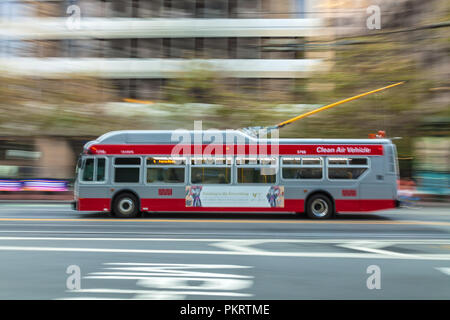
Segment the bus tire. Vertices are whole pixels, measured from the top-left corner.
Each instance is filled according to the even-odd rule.
[[[113,213],[116,217],[121,218],[133,218],[137,216],[139,212],[138,200],[137,197],[130,193],[122,193],[115,198],[113,204]]]
[[[308,199],[306,207],[306,213],[309,218],[314,219],[328,219],[334,217],[334,209],[333,204],[331,200],[327,195],[321,194],[315,194]]]

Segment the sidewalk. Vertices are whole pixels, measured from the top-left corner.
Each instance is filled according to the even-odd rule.
[[[36,201],[53,202],[69,202],[73,200],[73,191],[61,192],[40,192],[24,191],[19,192],[4,192],[0,193],[0,202],[32,202]]]

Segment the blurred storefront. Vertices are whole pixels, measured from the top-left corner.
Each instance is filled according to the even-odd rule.
[[[20,180],[20,181],[32,179],[58,179],[70,182],[74,176],[75,165],[78,154],[82,151],[83,144],[94,137],[51,137],[47,136],[33,138],[20,136],[4,136],[0,138],[0,179],[7,180]]]
[[[415,140],[415,151],[416,157],[414,160],[414,177],[417,182],[418,192],[427,195],[445,197],[450,197],[450,118],[434,118],[425,120],[421,130],[425,136]]]

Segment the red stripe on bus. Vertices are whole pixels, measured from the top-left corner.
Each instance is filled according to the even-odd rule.
[[[111,199],[105,198],[82,198],[78,199],[78,205],[79,211],[110,211],[111,209],[110,202],[111,204]]]
[[[186,199],[141,199],[141,208],[145,211],[164,211],[168,212],[172,211],[195,212],[212,212],[210,211],[219,212],[298,212],[303,211],[304,205],[304,200],[291,200],[285,199],[285,206],[277,208],[251,207],[186,207]]]
[[[134,155],[148,155],[152,154],[163,155],[181,155],[185,156],[194,155],[245,155],[249,154],[268,155],[364,155],[383,155],[383,145],[351,145],[343,144],[333,145],[329,144],[319,145],[280,145],[276,146],[246,145],[185,145],[160,144],[156,145],[94,145],[89,148],[91,154]]]
[[[302,212],[304,209],[304,200],[300,199],[285,199],[285,206],[282,208],[268,208],[246,207],[185,207],[185,199],[181,198],[171,199],[173,198],[165,199],[141,199],[141,210],[146,211],[173,212]],[[391,209],[396,207],[395,200],[389,199],[375,199],[353,200],[345,200],[335,199],[336,212],[364,212]],[[78,200],[78,211],[111,211],[110,207],[111,199],[105,198],[84,198]]]
[[[342,200],[336,199],[335,202],[336,212],[353,212],[357,211],[362,212],[382,210],[395,208],[396,206],[395,200],[375,199],[353,200]]]

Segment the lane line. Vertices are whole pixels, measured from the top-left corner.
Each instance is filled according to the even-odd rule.
[[[396,244],[431,244],[450,245],[450,239],[423,239],[419,240],[415,239],[406,239],[400,240],[388,239],[376,240],[376,243],[369,239],[347,239],[343,238],[329,239],[242,239],[214,238],[131,238],[81,237],[0,237],[0,241],[4,240],[9,241],[84,241],[140,241],[169,242],[210,242],[214,245],[223,248],[240,249],[235,251],[241,251],[241,246],[246,246],[255,244],[274,243],[308,243],[331,244],[341,244],[344,246],[360,246],[366,248],[369,244],[374,250],[385,246]],[[257,248],[253,250],[247,252],[256,252]]]
[[[415,260],[450,260],[450,254],[420,254],[420,255],[404,257],[371,253],[346,253],[320,252],[247,252],[195,250],[162,250],[140,249],[123,249],[101,248],[83,248],[61,247],[11,246],[0,246],[0,251],[22,251],[45,252],[63,252],[67,253],[72,252],[97,253],[124,253],[128,254],[132,253],[147,254],[170,254],[221,255],[255,256],[291,257],[318,258],[344,258],[367,259],[392,259]]]
[[[247,240],[259,239],[257,237],[266,237],[263,239],[277,239],[280,235],[286,239],[296,240],[297,239],[328,239],[332,240],[341,239],[342,235],[339,233],[330,234],[319,233],[275,231],[271,233],[266,233],[254,232],[250,233],[232,232],[233,233],[221,232],[212,233],[206,232],[192,232],[188,233],[180,232],[152,232],[130,231],[60,231],[24,230],[2,230],[0,234],[7,234],[11,233],[18,234],[31,234],[72,235],[128,235],[161,236],[220,236],[231,237],[226,239],[233,239],[232,237],[242,237]],[[365,233],[351,233],[352,239],[363,240],[387,240],[394,241],[411,237],[411,233],[379,233],[369,235]],[[425,239],[421,241],[434,240],[447,240],[449,239],[448,235],[429,233],[422,233],[420,234],[414,233],[414,239]],[[344,232],[344,234],[348,234],[348,232]],[[117,236],[115,239],[120,239]],[[183,239],[187,238],[179,238]]]
[[[334,221],[330,220],[326,221],[316,221],[306,220],[302,221],[294,220],[254,220],[218,219],[147,219],[131,220],[109,219],[87,219],[57,218],[0,218],[0,221],[9,221],[52,222],[102,222],[125,223],[163,222],[182,223],[232,223],[277,224],[345,224],[343,225],[351,224],[384,225],[435,225],[450,226],[450,222],[423,221],[417,220],[389,221],[366,221],[348,220]]]

